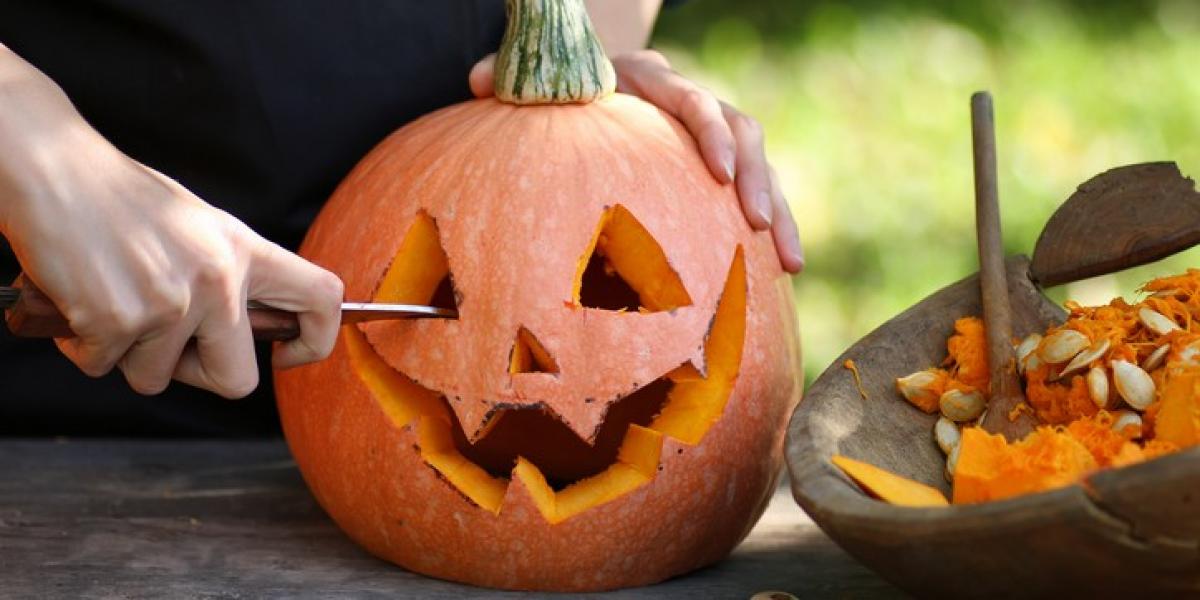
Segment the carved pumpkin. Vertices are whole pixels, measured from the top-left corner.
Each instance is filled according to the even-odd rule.
[[[391,321],[344,327],[336,348],[327,361],[277,374],[278,406],[292,452],[317,500],[342,528],[368,551],[422,574],[500,588],[590,590],[647,584],[720,560],[744,537],[769,500],[781,463],[783,428],[800,395],[799,357],[790,281],[781,270],[769,235],[753,233],[747,228],[732,186],[718,186],[702,162],[690,135],[674,119],[632,96],[611,95],[611,71],[601,53],[599,62],[570,71],[580,57],[598,53],[580,0],[510,1],[510,25],[496,82],[514,94],[497,94],[523,104],[604,96],[586,105],[511,105],[495,99],[470,101],[430,114],[389,136],[348,175],[311,228],[300,253],[344,278],[347,296],[384,302],[432,302],[458,308],[457,320]],[[557,70],[581,75],[553,85],[543,72],[522,69],[521,31],[532,27],[544,46],[574,44]],[[546,9],[561,19],[541,26]]]

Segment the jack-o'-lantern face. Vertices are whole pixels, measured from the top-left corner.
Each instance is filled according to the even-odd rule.
[[[764,506],[780,468],[785,421],[799,398],[798,345],[789,280],[781,270],[769,235],[749,230],[732,186],[717,184],[701,160],[689,133],[662,112],[635,98],[616,94],[585,106],[517,107],[482,99],[443,109],[404,127],[366,156],[338,188],[310,230],[300,254],[340,275],[349,299],[454,306],[459,318],[376,322],[345,327],[330,359],[276,375],[281,420],[294,456],[317,500],[349,535],[372,552],[418,572],[483,585],[527,589],[590,590],[648,583],[716,561],[741,540]]]
[[[497,293],[492,270],[455,269],[442,244],[437,223],[425,210],[417,213],[373,297],[376,302],[429,303],[458,309],[459,321],[420,325],[380,323],[366,327],[366,336],[349,327],[344,334],[356,372],[397,427],[416,426],[420,456],[462,495],[481,508],[498,514],[510,477],[518,477],[536,494],[537,506],[546,521],[556,523],[650,482],[656,475],[664,435],[694,446],[721,415],[737,377],[745,329],[746,289],[744,262],[740,248],[735,251],[719,294],[706,293],[707,307],[697,308],[679,276],[654,238],[624,205],[605,207],[593,234],[581,240],[581,251],[557,260],[543,254],[537,266],[566,276],[556,295],[535,284],[514,282],[511,293]],[[702,351],[668,341],[680,338],[700,338]],[[501,310],[511,302],[530,311]],[[685,335],[685,327],[697,327],[695,335]],[[605,367],[615,359],[625,365]]]

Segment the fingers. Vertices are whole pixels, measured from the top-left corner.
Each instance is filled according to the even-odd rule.
[[[729,124],[737,146],[736,159],[736,185],[740,201],[748,222],[756,230],[765,230],[771,227],[774,209],[772,197],[770,168],[765,155],[764,136],[761,125],[754,119],[742,113],[726,103],[721,102],[723,116]]]
[[[795,274],[804,269],[805,261],[797,227],[788,204],[779,184],[777,175],[773,168],[768,168],[773,212],[771,229],[778,256],[785,271]]]
[[[184,383],[212,391],[226,398],[233,399],[244,397],[257,387],[259,379],[251,329],[245,307],[245,299],[209,312],[206,319],[200,323],[194,334],[195,342],[187,347],[180,357],[173,374],[174,378]]]
[[[138,393],[146,395],[155,395],[165,390],[174,375],[177,365],[190,337],[195,324],[187,324],[165,331],[158,332],[136,342],[120,360],[118,365],[131,388]]]
[[[719,182],[729,183],[734,182],[737,150],[733,133],[723,114],[721,105],[712,93],[671,70],[664,60],[652,58],[658,53],[638,52],[624,55],[615,60],[621,89],[640,96],[680,120],[697,141],[704,161]]]
[[[469,73],[468,80],[469,86],[473,95],[478,98],[485,98],[493,95],[494,91],[494,69],[496,56],[494,52],[486,56],[474,65]]]
[[[64,314],[77,337],[56,340],[57,347],[82,371],[92,377],[101,377],[113,369],[135,343],[149,332],[158,331],[181,318],[185,311],[178,296],[173,299],[165,287],[159,286],[143,297],[136,297],[127,292],[93,289],[94,296],[87,301],[67,309]]]
[[[301,334],[299,338],[280,344],[273,353],[273,366],[283,369],[323,359],[332,351],[340,324],[340,307],[343,297],[343,284],[335,275],[263,239],[253,255],[249,276],[249,296],[273,307],[297,313]]]
[[[101,377],[110,372],[130,345],[131,340],[119,340],[103,339],[92,337],[86,338],[74,337],[76,338],[54,339],[61,353],[86,375],[95,378]]]
[[[792,273],[799,273],[804,267],[804,258],[796,224],[778,182],[778,177],[766,159],[763,129],[758,122],[725,103],[719,101],[708,91],[671,70],[668,62],[658,51],[646,50],[620,56],[613,60],[618,76],[618,90],[640,96],[680,120],[697,141],[704,161],[719,182],[736,184],[740,203],[749,224],[756,230],[770,229],[783,268]]]

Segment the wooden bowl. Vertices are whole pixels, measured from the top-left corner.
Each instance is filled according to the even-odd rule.
[[[943,476],[944,460],[930,433],[937,416],[924,413],[903,400],[894,389],[895,378],[942,363],[955,318],[981,314],[978,279],[973,276],[935,293],[866,336],[837,359],[813,384],[790,421],[786,452],[795,499],[820,527],[848,552],[894,584],[918,596],[1093,597],[1200,597],[1200,447],[1123,469],[1100,472],[1078,485],[998,502],[942,508],[910,508],[895,506],[870,498],[829,462],[836,453],[865,461],[943,490],[949,496],[950,487]],[[1027,258],[1014,257],[1007,264],[1015,336],[1023,336],[1064,320],[1065,313],[1042,295],[1032,282]],[[842,364],[849,358],[857,364],[868,399],[860,397],[851,373]]]

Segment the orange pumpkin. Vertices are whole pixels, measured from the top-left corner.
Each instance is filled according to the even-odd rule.
[[[651,583],[720,560],[745,536],[770,498],[780,467],[784,426],[800,396],[799,351],[789,278],[782,272],[769,235],[751,233],[740,211],[735,191],[711,178],[689,133],[666,114],[631,96],[605,94],[612,86],[606,63],[578,68],[581,78],[553,84],[517,63],[546,50],[521,50],[522,28],[540,27],[544,44],[576,47],[558,61],[597,53],[580,0],[522,0],[510,3],[510,24],[496,80],[515,105],[493,99],[474,100],[435,112],[395,132],[364,158],[339,187],[310,230],[300,254],[342,276],[348,298],[450,304],[459,310],[455,320],[392,321],[345,327],[330,359],[276,375],[279,407],[287,440],[313,494],[340,527],[372,553],[420,573],[479,585],[518,589],[595,590]],[[588,104],[541,104],[555,99],[576,102],[598,95]],[[552,28],[544,10],[559,11]]]

